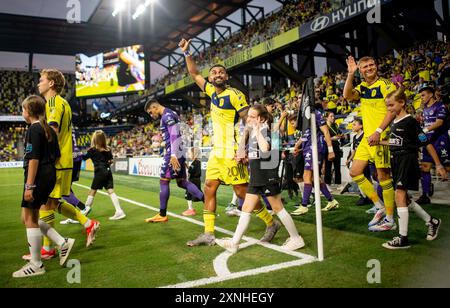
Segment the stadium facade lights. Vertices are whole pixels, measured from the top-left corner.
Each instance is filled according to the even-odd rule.
[[[129,1],[127,0],[117,0],[115,1],[114,12],[113,10],[112,15],[113,17],[117,16],[118,13],[124,9],[126,4]]]
[[[145,2],[141,4],[137,7],[135,12],[132,16],[133,21],[134,20],[138,18],[142,13],[144,13],[147,7],[157,2],[157,0],[146,0]]]

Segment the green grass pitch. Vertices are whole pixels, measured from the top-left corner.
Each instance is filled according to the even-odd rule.
[[[76,238],[76,242],[70,258],[79,260],[81,267],[81,283],[70,284],[67,279],[71,268],[61,268],[56,258],[45,262],[47,273],[38,277],[15,279],[11,277],[12,272],[20,268],[25,262],[20,257],[28,251],[24,226],[20,223],[20,207],[23,178],[23,171],[19,169],[1,169],[0,174],[0,204],[2,212],[0,219],[0,287],[155,287],[172,286],[217,276],[213,264],[214,259],[224,251],[219,247],[187,247],[185,243],[194,238],[204,230],[199,224],[169,216],[169,222],[162,224],[146,224],[143,219],[155,215],[153,210],[135,205],[137,203],[159,208],[159,180],[147,178],[118,175],[114,177],[116,194],[120,197],[130,199],[133,203],[121,200],[121,205],[128,216],[125,220],[113,222],[107,219],[115,212],[108,196],[97,194],[91,216],[102,223],[94,246],[85,249],[85,236],[80,225],[60,225],[61,216],[57,215],[56,229],[64,236]],[[399,251],[389,251],[381,247],[382,243],[396,235],[396,231],[378,234],[367,232],[367,223],[372,217],[364,212],[368,207],[355,207],[356,196],[335,196],[342,205],[339,210],[323,214],[325,260],[247,276],[197,286],[224,288],[231,287],[293,287],[416,287],[449,286],[450,234],[448,226],[450,219],[449,206],[429,205],[424,207],[433,215],[442,218],[443,224],[438,239],[433,242],[426,242],[426,227],[413,213],[410,217],[410,237],[412,249]],[[228,258],[228,270],[232,273],[256,270],[264,267],[299,260],[297,257],[258,245],[251,245]],[[314,212],[312,208],[307,216],[294,219],[307,245],[300,253],[316,256],[316,229]],[[218,195],[218,215],[215,226],[231,231],[235,229],[238,219],[224,215],[224,209],[232,196],[231,187],[220,187]],[[179,214],[186,209],[184,192],[172,182],[168,211]],[[372,259],[379,260],[381,283],[369,284],[366,278],[372,269],[366,265]],[[246,235],[259,240],[264,231],[264,224],[254,216]],[[74,192],[83,202],[86,198],[88,189],[74,184]],[[83,172],[79,185],[90,186],[93,173]],[[277,235],[273,243],[281,246],[288,234],[283,228]],[[294,200],[285,205],[290,212],[294,209]],[[201,213],[202,203],[195,203],[196,212]],[[198,214],[192,218],[202,223],[202,216]],[[216,231],[216,237],[229,236]]]

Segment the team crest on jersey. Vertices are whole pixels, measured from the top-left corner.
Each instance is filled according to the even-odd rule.
[[[395,133],[391,133],[391,136],[389,140],[389,145],[392,146],[402,146],[403,144],[403,138],[394,134]]]

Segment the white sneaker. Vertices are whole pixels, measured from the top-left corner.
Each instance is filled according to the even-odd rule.
[[[241,213],[241,211],[237,208],[233,208],[235,209],[231,209],[227,211],[226,210],[226,215],[232,217],[230,216],[240,217]]]
[[[60,250],[60,265],[63,266],[64,266],[71,251],[73,247],[75,240],[75,239],[70,238],[66,238],[64,243],[61,245]]]
[[[126,217],[126,215],[123,211],[119,211],[115,213],[114,216],[110,217],[109,216],[109,220],[120,220]]]
[[[19,270],[13,273],[12,276],[14,278],[19,278],[35,276],[44,274],[46,272],[44,267],[42,263],[40,267],[35,266],[32,262],[29,262],[25,265]]]
[[[88,216],[92,209],[90,206],[85,206],[85,209],[80,211],[82,215],[83,214],[84,216]]]
[[[303,248],[305,245],[303,238],[300,236],[297,238],[295,238],[289,237],[281,247],[284,250],[290,251],[294,251],[298,249]]]
[[[225,249],[229,252],[233,254],[235,254],[236,253],[238,249],[238,245],[233,243],[231,238],[225,238],[223,239],[216,239],[215,241],[217,245]]]
[[[79,222],[75,220],[68,218],[68,219],[60,221],[60,224],[64,225],[73,224],[79,224]]]
[[[306,215],[304,214],[308,213],[309,209],[306,207],[302,206],[301,205],[298,209],[292,212],[291,213],[292,216],[297,216]]]

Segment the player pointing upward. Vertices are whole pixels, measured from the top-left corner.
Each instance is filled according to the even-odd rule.
[[[207,164],[205,188],[205,204],[204,213],[205,231],[197,239],[188,242],[187,246],[214,245],[215,241],[214,232],[216,205],[216,192],[221,183],[231,185],[239,198],[244,199],[247,192],[248,180],[248,170],[242,163],[238,163],[234,160],[238,144],[238,134],[234,128],[239,119],[246,119],[249,107],[244,94],[238,90],[227,86],[228,75],[225,67],[221,65],[215,65],[210,69],[208,81],[200,74],[192,57],[189,52],[190,40],[181,39],[179,46],[184,53],[189,73],[196,83],[211,99],[211,116],[213,128],[213,147]],[[255,212],[267,225],[266,233],[262,240],[270,242],[282,224],[274,220],[267,210],[259,201]]]

